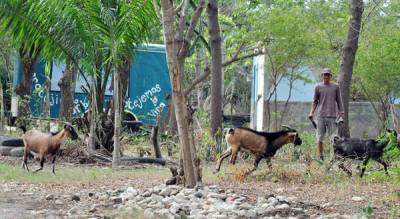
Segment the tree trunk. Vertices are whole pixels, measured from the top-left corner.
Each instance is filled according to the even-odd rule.
[[[114,71],[113,70],[114,78],[114,108],[115,112],[114,119],[114,145],[113,156],[112,167],[114,168],[118,166],[120,158],[120,142],[119,138],[120,138],[121,121],[120,104],[120,84],[119,73],[115,71],[115,67],[113,67]]]
[[[192,18],[192,22],[187,32],[184,40],[182,35],[183,35],[186,19],[185,13],[187,8],[188,2],[189,1],[185,0],[182,9],[179,26],[176,38],[175,39],[174,19],[174,11],[172,3],[170,0],[161,0],[162,16],[162,21],[164,32],[164,37],[167,55],[167,62],[169,69],[172,86],[172,94],[173,104],[175,112],[182,155],[185,186],[192,188],[196,185],[196,178],[195,172],[193,147],[190,143],[189,130],[187,119],[188,119],[188,115],[185,98],[182,89],[182,76],[184,72],[184,66],[185,60],[194,28],[201,14],[204,5],[204,1],[199,2],[199,7]]]
[[[5,118],[4,113],[4,104],[3,91],[3,87],[1,81],[0,84],[0,131],[3,131],[4,129],[4,122]]]
[[[30,117],[30,96],[32,92],[32,82],[34,70],[35,65],[40,53],[40,49],[33,50],[33,49],[30,50],[23,47],[19,48],[19,54],[22,66],[23,66],[23,75],[22,82],[17,86],[15,90],[16,94],[20,96],[18,103],[18,117],[16,121],[17,126],[22,126],[29,127],[30,121],[26,119]]]
[[[358,41],[361,29],[361,25],[363,10],[363,0],[350,0],[350,17],[347,38],[345,44],[343,48],[340,69],[339,80],[338,80],[342,97],[344,110],[345,114],[344,119],[344,125],[340,128],[339,133],[343,133],[345,137],[350,137],[349,121],[348,112],[349,108],[350,92],[353,68],[356,52],[358,48]]]
[[[36,63],[38,56],[32,56],[31,53],[22,47],[19,50],[19,52],[21,63],[23,67],[23,78],[21,84],[18,85],[16,89],[16,94],[17,94],[22,97],[25,95],[30,95],[32,90],[32,79],[34,71],[34,67]]]
[[[208,20],[209,26],[209,33],[211,53],[211,113],[211,134],[215,139],[217,144],[217,148],[219,153],[221,152],[222,126],[222,102],[222,61],[221,42],[220,29],[218,21],[218,6],[216,0],[209,0],[207,7]]]
[[[50,95],[51,83],[50,78],[46,76],[45,86],[46,96],[45,106],[44,109],[46,121],[45,126],[45,130],[48,132],[50,132],[50,116],[51,118],[50,111]]]
[[[74,105],[75,83],[76,74],[77,70],[76,66],[71,60],[67,59],[66,61],[66,65],[63,76],[62,77],[58,83],[58,85],[60,88],[60,118],[65,121],[71,121],[72,119]]]
[[[129,80],[129,76],[131,64],[131,57],[129,57],[125,59],[122,64],[118,66],[118,72],[120,75],[121,86],[122,100],[126,100],[125,99],[127,95],[127,91]],[[122,110],[124,106],[124,104],[121,104]],[[121,102],[124,103],[124,101]]]
[[[173,136],[174,138],[174,140],[178,133],[177,132],[177,123],[175,115],[175,111],[174,102],[172,98],[171,97],[170,104],[169,113],[168,127],[168,131],[169,135]]]
[[[153,146],[153,147],[155,158],[162,158],[159,142],[159,126],[157,125],[153,127],[152,126],[151,138]]]
[[[196,49],[197,52],[196,52],[195,69],[195,73],[197,79],[201,74],[201,59],[203,54],[201,49]],[[199,85],[197,89],[197,108],[199,109],[203,109],[204,98],[203,91],[203,86]]]
[[[92,81],[90,93],[91,101],[90,108],[88,113],[87,118],[90,119],[90,124],[87,149],[88,153],[91,155],[93,154],[96,148],[96,128],[97,114],[98,110],[97,109],[96,98],[97,96],[93,93],[95,92],[94,81]]]

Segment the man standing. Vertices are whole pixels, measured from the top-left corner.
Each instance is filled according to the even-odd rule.
[[[343,117],[344,113],[342,100],[338,83],[331,83],[332,73],[329,68],[324,68],[322,72],[323,82],[321,83],[317,83],[315,87],[313,102],[309,116],[312,119],[315,111],[318,107],[318,111],[317,116],[318,116],[317,125],[317,140],[319,155],[321,160],[324,160],[323,140],[325,133],[329,133],[328,134],[330,138],[335,133],[337,128],[336,119],[339,113],[339,117]]]

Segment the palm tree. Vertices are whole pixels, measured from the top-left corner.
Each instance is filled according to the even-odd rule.
[[[22,45],[26,48],[40,49],[42,56],[49,60],[57,59],[62,61],[69,60],[76,65],[79,73],[85,78],[93,80],[94,89],[90,89],[90,83],[87,90],[95,90],[97,106],[90,106],[102,112],[104,96],[108,79],[111,74],[115,74],[117,78],[116,84],[120,84],[116,70],[125,63],[130,63],[133,50],[138,44],[145,42],[150,28],[155,20],[155,15],[151,1],[144,0],[134,1],[112,0],[91,0],[87,1],[71,0],[62,1],[50,0],[37,1],[33,0],[18,0],[14,1],[0,0],[0,21],[6,24],[1,27],[0,32],[11,34],[17,45]],[[117,99],[119,91],[115,90],[114,106],[120,105],[122,98]],[[119,119],[116,115],[115,121],[116,127],[119,131]],[[119,115],[119,106],[115,113]],[[32,54],[37,54],[34,49]]]

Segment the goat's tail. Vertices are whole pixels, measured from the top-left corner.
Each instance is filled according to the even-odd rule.
[[[235,129],[231,128],[228,130],[228,134],[234,135],[232,134],[234,134],[234,130]]]
[[[18,128],[22,129],[23,133],[26,133],[27,130],[25,126],[22,125]]]

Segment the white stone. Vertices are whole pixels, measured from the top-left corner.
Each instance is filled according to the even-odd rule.
[[[276,209],[285,209],[289,208],[289,205],[285,203],[283,204],[278,205],[277,204]]]
[[[146,210],[145,208],[144,215],[146,215],[146,217],[151,218],[155,217],[154,216],[153,209],[149,208],[147,208]]]
[[[76,214],[78,210],[79,209],[75,206],[71,208],[68,212],[68,213],[72,214]]]
[[[172,190],[169,188],[163,188],[165,189],[161,190],[159,194],[161,194],[159,195],[166,197],[164,196],[169,196],[171,194]]]
[[[249,210],[253,208],[254,206],[251,205],[247,203],[244,203],[238,206],[240,210]]]
[[[353,198],[352,196],[352,201],[356,201],[357,202],[362,201],[365,199],[361,197],[354,196]]]
[[[267,201],[268,200],[263,197],[258,197],[257,200],[257,205],[261,205],[267,202]]]

